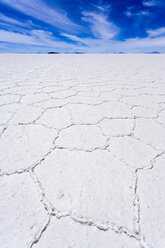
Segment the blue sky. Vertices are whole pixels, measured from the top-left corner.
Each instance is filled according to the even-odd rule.
[[[86,53],[113,53],[117,52],[136,53],[150,52],[154,51],[165,52],[165,0],[76,0],[0,0],[0,52],[9,53],[17,52],[26,53],[46,53],[49,51],[55,51],[63,53],[81,52]]]

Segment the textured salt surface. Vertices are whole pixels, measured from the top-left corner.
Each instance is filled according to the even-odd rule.
[[[165,72],[165,55],[11,55],[0,55],[0,200],[0,247],[5,248],[52,248],[56,247],[63,248],[69,247],[80,248],[165,248],[165,179]]]

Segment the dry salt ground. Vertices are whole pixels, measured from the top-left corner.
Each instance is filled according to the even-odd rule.
[[[7,248],[152,248],[165,248],[165,55],[0,55],[0,248]]]

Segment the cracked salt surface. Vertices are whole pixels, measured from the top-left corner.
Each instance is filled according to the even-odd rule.
[[[164,71],[165,61],[165,55],[60,55],[56,56],[40,55],[0,55],[0,181],[0,247],[7,248],[35,248],[74,247],[105,248],[111,246],[111,248],[160,248],[165,247],[165,229],[164,225],[165,211],[164,169],[165,157],[165,75]]]

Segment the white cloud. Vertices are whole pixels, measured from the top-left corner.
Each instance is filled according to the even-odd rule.
[[[107,41],[99,40],[91,41],[88,46],[89,47],[82,47],[82,51],[94,53],[104,52],[105,53],[118,52],[123,51],[121,52],[132,53],[142,53],[156,51],[165,52],[165,45],[164,47],[165,41],[165,37],[153,38],[152,39],[148,37],[146,38],[140,38],[128,39],[125,41],[113,41],[115,40]]]
[[[151,7],[157,5],[157,2],[154,0],[145,0],[147,1],[143,1],[142,3],[144,6]]]
[[[65,37],[69,39],[70,40],[78,42],[82,44],[86,44],[87,46],[88,43],[86,38],[81,38],[75,35],[68,34],[64,33],[61,33],[60,35]]]
[[[72,40],[77,41],[78,41],[77,48],[78,49],[83,52],[90,53],[100,53],[104,52],[105,53],[118,52],[122,51],[128,53],[140,53],[156,51],[165,52],[165,45],[164,47],[165,41],[165,36],[163,37],[151,37],[149,36],[145,38],[130,38],[124,41],[108,40],[99,39],[91,38],[83,38],[83,39],[76,36],[73,37],[69,35],[65,35]],[[80,45],[79,42],[80,42],[85,45]]]
[[[126,16],[131,17],[133,14],[133,10],[132,12],[133,7],[131,6],[132,7],[127,7],[126,11],[124,13]]]
[[[77,42],[77,44],[73,44],[59,40],[54,38],[51,32],[46,31],[42,30],[32,30],[26,35],[14,32],[10,32],[5,30],[0,30],[0,42],[9,42],[13,46],[18,44],[21,52],[21,48],[23,44],[28,50],[33,52],[38,51],[42,51],[46,52],[50,50],[62,52],[70,52],[79,51],[87,53],[102,53],[121,52],[119,51],[130,53],[139,53],[156,51],[165,52],[165,36],[159,37],[151,37],[149,36],[145,38],[131,38],[124,41],[108,40],[92,38],[79,38],[78,36],[72,35],[71,36],[64,33],[60,34],[68,38]],[[8,44],[8,50],[12,51],[11,47]],[[33,46],[37,46],[34,50]],[[17,50],[12,50],[15,52]],[[18,45],[17,49],[18,52]]]
[[[158,37],[164,35],[165,37],[165,27],[161,27],[161,28],[149,30],[147,30],[147,32],[150,38],[151,37]]]
[[[63,30],[72,30],[80,29],[80,26],[69,19],[66,12],[60,9],[54,9],[50,7],[45,3],[41,0],[36,0],[32,1],[26,0],[2,0],[0,1],[10,6],[11,7],[20,11],[27,15],[44,22],[56,27],[57,27]]]
[[[11,17],[9,17],[1,13],[0,14],[0,21],[1,19],[0,23],[2,30],[4,27],[8,29],[8,31],[14,31],[25,34],[27,33],[27,30],[36,28],[40,28],[40,26],[39,25],[35,25],[31,20],[23,20],[23,21],[15,19]]]
[[[0,41],[3,42],[20,43],[35,45],[40,45],[42,44],[38,42],[35,38],[28,35],[26,35],[19,33],[18,33],[4,30],[0,30]]]
[[[56,37],[54,37],[52,32],[46,31],[41,29],[37,29],[30,23],[28,21],[23,23],[10,17],[0,14],[0,19],[7,25],[12,25],[18,27],[17,32],[14,32],[15,29],[5,30],[0,30],[0,42],[6,42],[11,44],[20,46],[21,47],[26,46],[33,51],[35,51],[34,46],[36,46],[36,49],[45,51],[50,49],[54,51],[65,52],[65,51],[69,52],[80,51],[90,53],[99,53],[103,52],[107,53],[124,51],[122,52],[150,52],[156,50],[163,52],[165,52],[165,27],[147,31],[148,36],[145,38],[140,38],[128,39],[124,41],[118,41],[114,38],[119,32],[119,28],[112,22],[108,18],[108,14],[103,6],[95,11],[83,11],[82,14],[83,15],[82,20],[88,24],[89,30],[94,37],[95,38],[82,38],[72,32],[71,22],[69,19],[69,25],[67,22],[68,18],[65,12],[59,12],[56,19],[55,10],[47,11],[51,8],[41,10],[41,6],[46,6],[39,0],[34,1],[34,6],[32,7],[28,0],[10,0],[10,5],[17,5],[14,7],[22,11],[27,11],[27,15],[33,16],[36,14],[35,18],[46,22],[56,26],[61,20],[60,27],[66,29],[64,33],[62,30],[60,35],[66,38],[65,42]],[[147,15],[147,11],[134,13],[137,15]],[[31,29],[23,29],[26,25],[31,25]],[[0,0],[4,2],[9,3],[9,0]],[[42,4],[40,5],[37,13],[37,7],[40,2]],[[129,10],[132,16],[132,9],[130,8]],[[71,43],[70,41],[74,41],[74,44]],[[62,17],[66,17],[63,21]],[[75,30],[78,26],[74,27]],[[9,49],[10,45],[8,45]]]
[[[100,1],[96,4],[91,3],[91,7],[92,6],[97,9],[103,12],[108,13],[110,11],[111,5],[110,4],[106,4],[101,1]]]
[[[57,49],[63,49],[71,51],[73,51],[76,47],[75,45],[64,42],[54,38],[51,32],[46,31],[42,30],[32,30],[28,32],[30,33],[24,34],[20,34],[22,33],[8,31],[4,30],[0,30],[0,42],[7,42],[13,44],[22,44],[26,45],[26,44],[34,46],[43,47],[45,47]]]
[[[5,43],[0,43],[0,48],[3,49],[8,49],[7,44]]]
[[[88,23],[93,34],[96,38],[100,38],[105,40],[113,38],[118,32],[119,31],[118,27],[114,24],[112,22],[108,21],[107,15],[103,13],[99,13],[93,12],[83,11],[82,13],[83,15],[82,20]]]
[[[125,15],[129,17],[133,16],[132,15],[132,12],[128,10],[124,12]]]
[[[147,38],[141,38],[127,39],[123,45],[124,48],[124,45],[127,49],[128,50],[140,50],[144,52],[150,50],[156,50],[160,48],[162,49],[164,47],[165,41],[165,37],[153,38],[152,39],[149,37],[145,37]]]
[[[0,14],[0,20],[4,22],[5,23],[10,23],[14,25],[23,26],[24,26],[24,22],[19,21],[13,18],[7,16],[1,13]]]
[[[150,12],[147,10],[142,10],[138,11],[133,7],[128,7],[126,11],[124,13],[126,16],[131,17],[141,17],[150,15]]]
[[[150,12],[145,10],[142,10],[138,12],[137,11],[136,15],[141,16],[146,16],[150,15]]]

